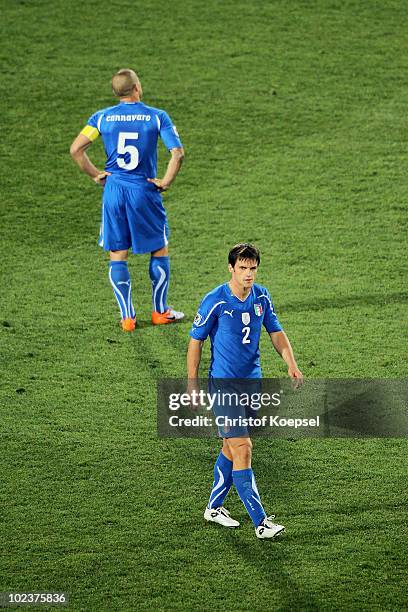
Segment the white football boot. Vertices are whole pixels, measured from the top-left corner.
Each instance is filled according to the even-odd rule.
[[[256,535],[259,539],[273,538],[281,534],[285,531],[285,526],[273,523],[272,520],[276,515],[272,515],[268,517],[265,517],[259,526],[255,529]]]
[[[152,321],[153,325],[160,325],[174,323],[179,321],[184,318],[184,313],[179,311],[174,310],[171,306],[164,313],[152,312]]]
[[[172,307],[170,307],[168,313],[168,317],[175,320],[176,321],[178,321],[184,318],[184,316],[185,316],[183,312],[174,310]]]
[[[223,526],[230,528],[235,528],[240,526],[239,522],[231,518],[229,513],[223,506],[211,509],[207,507],[204,513],[204,517],[206,521],[217,523]]]

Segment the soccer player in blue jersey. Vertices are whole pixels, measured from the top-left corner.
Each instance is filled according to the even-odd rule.
[[[113,93],[119,98],[119,104],[98,111],[92,115],[87,124],[71,145],[71,155],[80,168],[98,184],[104,186],[102,202],[102,218],[99,245],[110,253],[109,278],[120,308],[123,331],[134,331],[136,322],[136,315],[132,301],[131,281],[127,263],[129,247],[136,254],[151,253],[149,272],[152,283],[153,303],[152,324],[168,324],[184,318],[184,314],[169,307],[167,302],[170,274],[168,243],[168,224],[161,193],[168,189],[178,174],[184,155],[183,147],[176,129],[165,111],[141,103],[142,89],[139,78],[133,70],[121,69],[112,78]],[[86,150],[101,135],[107,159],[104,171],[97,169],[87,155]],[[159,136],[172,155],[163,178],[157,178],[157,146]]]
[[[187,358],[189,389],[196,389],[203,343],[210,335],[211,345],[210,382],[218,379],[261,379],[259,342],[262,325],[266,329],[276,350],[288,365],[288,376],[295,380],[295,385],[302,385],[303,377],[297,365],[290,343],[278,320],[272,301],[267,289],[255,283],[260,257],[259,251],[251,244],[246,243],[233,246],[228,257],[228,267],[231,274],[231,280],[213,290],[204,297],[193,323]],[[254,525],[257,538],[273,538],[284,531],[284,526],[272,522],[273,516],[267,517],[260,498],[251,464],[252,446],[248,430],[244,427],[225,428],[220,429],[220,434],[223,438],[223,445],[214,467],[214,481],[208,504],[204,514],[206,520],[228,527],[238,527],[239,523],[230,516],[223,506],[223,502],[233,483]]]

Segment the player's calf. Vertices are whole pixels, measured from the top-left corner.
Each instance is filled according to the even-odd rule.
[[[164,256],[158,256],[152,255],[149,267],[149,273],[152,284],[152,301],[153,305],[152,322],[155,325],[163,325],[176,322],[184,318],[184,313],[175,310],[167,305],[167,297],[170,279],[170,263],[168,255]]]
[[[135,328],[135,324],[136,316],[132,301],[132,292],[131,281],[127,261],[111,261],[109,268],[109,278],[120,309],[122,329],[125,331],[133,331]]]

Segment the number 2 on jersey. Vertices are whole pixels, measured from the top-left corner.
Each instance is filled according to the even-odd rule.
[[[245,327],[241,330],[244,335],[242,342],[244,344],[248,344],[251,342],[249,338],[250,331],[250,327]]]
[[[126,140],[136,140],[139,138],[139,134],[135,132],[119,132],[117,146],[117,151],[118,155],[123,156],[127,153],[131,156],[128,162],[125,162],[124,157],[117,157],[117,163],[119,167],[128,171],[133,170],[136,168],[139,162],[139,152],[136,146],[130,144],[126,144]]]

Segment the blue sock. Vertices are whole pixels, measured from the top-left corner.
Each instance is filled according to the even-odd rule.
[[[135,312],[132,301],[132,296],[131,281],[127,261],[111,261],[109,268],[109,278],[113,288],[115,296],[118,302],[121,313],[121,319],[130,318],[135,318]]]
[[[241,500],[244,504],[249,515],[255,526],[258,527],[259,525],[266,516],[266,514],[262,505],[256,484],[252,468],[241,470],[236,470],[232,471],[233,481]]]
[[[208,508],[217,508],[223,505],[223,502],[233,483],[232,472],[233,462],[228,459],[221,451],[214,466],[214,481],[208,505]]]
[[[152,283],[152,291],[153,311],[164,313],[168,309],[167,302],[167,295],[169,286],[170,274],[169,256],[157,257],[152,256],[150,261],[149,272]]]

